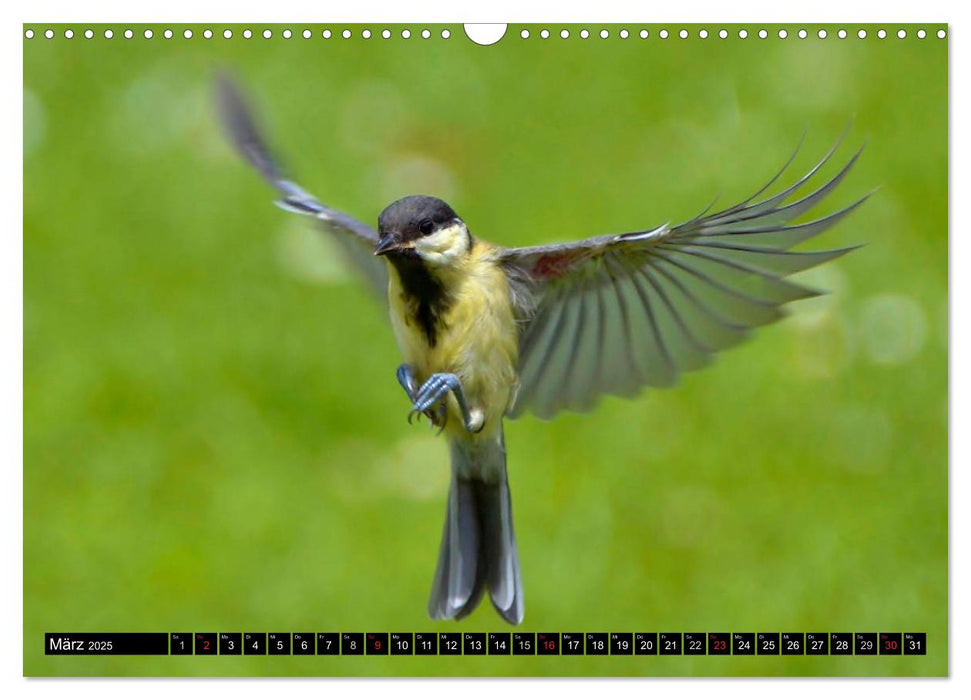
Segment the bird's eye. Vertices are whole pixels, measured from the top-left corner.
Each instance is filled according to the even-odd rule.
[[[423,235],[428,235],[432,233],[434,226],[433,221],[427,219],[420,222],[418,226],[419,232]]]

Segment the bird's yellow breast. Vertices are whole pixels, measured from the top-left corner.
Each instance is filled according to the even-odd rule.
[[[437,372],[454,373],[459,377],[471,409],[483,411],[485,422],[481,435],[488,436],[498,428],[515,389],[518,352],[518,336],[508,282],[504,273],[495,261],[494,249],[478,241],[463,259],[446,267],[430,270],[441,287],[444,298],[440,311],[435,317],[432,338],[419,319],[419,301],[407,291],[397,270],[391,265],[389,288],[390,315],[395,335],[405,362],[411,365],[420,384]],[[464,430],[462,418],[454,399],[450,395],[447,431]]]

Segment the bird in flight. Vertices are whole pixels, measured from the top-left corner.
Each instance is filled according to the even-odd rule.
[[[504,248],[475,237],[466,222],[443,200],[425,195],[407,196],[382,210],[375,229],[323,203],[282,174],[238,87],[224,77],[217,84],[218,106],[226,132],[239,153],[278,191],[280,207],[315,219],[342,244],[352,261],[389,304],[390,319],[403,361],[395,374],[411,405],[408,419],[426,417],[447,437],[451,458],[451,480],[439,557],[427,610],[433,619],[460,619],[474,610],[487,590],[497,612],[512,625],[523,621],[524,602],[503,439],[503,420],[530,412],[545,419],[563,410],[588,411],[604,393],[632,397],[646,387],[672,387],[680,374],[706,366],[717,352],[746,340],[753,328],[781,319],[786,303],[820,294],[786,277],[841,256],[853,248],[818,251],[792,250],[845,218],[867,198],[805,223],[791,223],[821,202],[843,180],[859,156],[858,150],[835,175],[814,189],[806,184],[834,154],[836,147],[794,184],[773,195],[766,194],[796,155],[767,184],[746,200],[714,214],[706,211],[684,223],[619,234],[600,235],[573,242],[522,248]]]

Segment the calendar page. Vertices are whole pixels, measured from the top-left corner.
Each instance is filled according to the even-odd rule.
[[[24,675],[33,676],[938,676],[948,675],[948,30],[945,24],[291,24],[24,24],[23,40]]]

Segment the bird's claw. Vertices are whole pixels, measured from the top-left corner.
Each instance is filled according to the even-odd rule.
[[[438,434],[443,431],[447,423],[449,415],[448,405],[444,400],[449,392],[453,392],[467,428],[472,424],[469,410],[459,378],[453,373],[434,373],[419,389],[412,367],[406,363],[397,368],[396,377],[412,402],[412,407],[408,414],[407,419],[410,425],[415,418],[419,423],[423,413],[428,418],[433,428],[438,426]],[[475,433],[475,428],[469,428]]]
[[[401,364],[396,371],[396,376],[397,380],[408,396],[410,401],[414,404],[418,390],[417,383],[412,367],[407,364]],[[434,416],[428,411],[417,413],[417,419],[420,423],[421,416],[423,412],[434,424]],[[408,423],[411,424],[412,420],[416,413],[412,410],[408,415]]]
[[[430,416],[433,426],[436,424],[439,426],[436,435],[440,435],[445,429],[448,418],[448,412],[447,405],[443,403],[439,405],[434,418]]]
[[[409,424],[413,416],[419,416],[423,413],[428,416],[433,426],[437,424],[440,433],[444,428],[447,420],[448,411],[447,406],[443,401],[436,409],[436,404],[443,400],[450,391],[461,391],[460,381],[456,375],[447,373],[436,373],[429,378],[415,394],[412,408],[408,415]]]
[[[406,392],[410,400],[414,401],[417,384],[413,370],[409,364],[401,364],[396,371],[396,377],[398,382]]]
[[[448,373],[436,373],[431,376],[418,391],[413,402],[412,413],[425,411],[432,408],[436,403],[444,398],[449,392],[459,390],[461,386],[460,381],[456,375]]]

